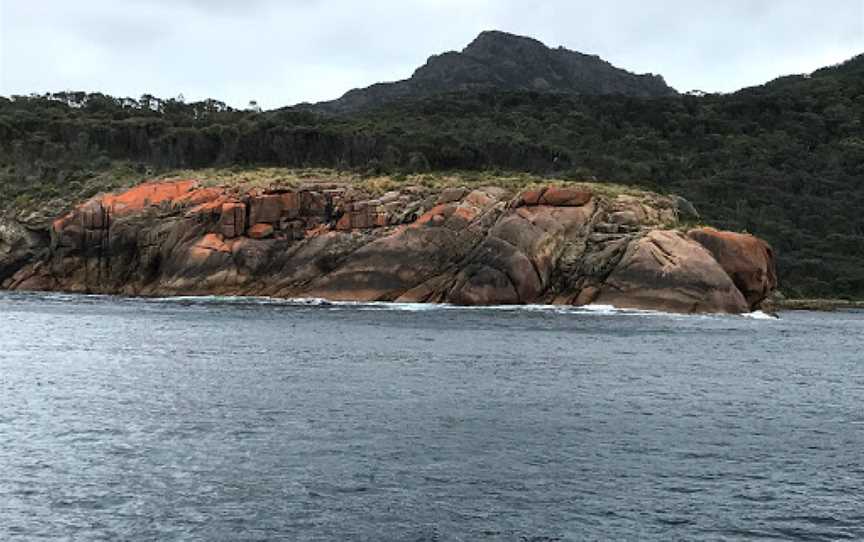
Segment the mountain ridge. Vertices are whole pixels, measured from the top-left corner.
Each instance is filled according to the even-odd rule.
[[[653,74],[636,74],[617,67],[597,56],[570,50],[563,47],[551,48],[536,39],[496,30],[488,30],[482,32],[460,52],[449,51],[431,56],[405,80],[377,83],[367,87],[350,90],[337,100],[298,104],[291,108],[321,113],[334,114],[351,113],[399,100],[421,98],[454,91],[500,90],[511,91],[536,91],[580,95],[623,95],[637,97],[657,97],[678,95],[677,91],[666,84],[662,76]]]

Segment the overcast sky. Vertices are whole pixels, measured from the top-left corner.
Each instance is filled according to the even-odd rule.
[[[264,108],[336,98],[351,88],[407,77],[432,54],[461,49],[482,30],[497,29],[534,37],[545,43],[598,55],[620,67],[640,73],[659,73],[678,90],[731,91],[792,73],[804,73],[864,52],[864,0],[618,0],[545,0],[537,3],[517,0],[0,0],[0,95],[66,90],[100,91],[114,95],[138,97],[145,92],[168,98],[182,93],[188,101],[212,96],[239,107],[256,98]]]

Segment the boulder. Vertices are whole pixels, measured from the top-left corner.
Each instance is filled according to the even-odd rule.
[[[687,236],[706,248],[729,276],[748,302],[751,309],[755,310],[778,285],[773,249],[764,241],[751,235],[718,230],[708,227],[690,230]]]
[[[540,205],[563,206],[581,206],[586,204],[590,201],[592,196],[590,192],[581,189],[570,187],[553,187],[546,188],[539,201]]]
[[[527,190],[521,193],[517,201],[516,206],[534,206],[539,205],[542,196],[544,191],[543,189],[537,189],[533,190]]]
[[[749,305],[729,276],[706,249],[701,245],[676,231],[654,230],[629,245],[623,257],[606,280],[595,302],[623,308],[646,309],[685,313],[741,313],[749,311]]]
[[[545,205],[568,207],[573,206],[578,207],[586,204],[590,201],[592,197],[591,193],[585,190],[573,187],[556,187],[552,187],[524,190],[515,200],[513,207]]]

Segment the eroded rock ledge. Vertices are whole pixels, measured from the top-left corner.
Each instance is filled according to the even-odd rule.
[[[4,289],[145,295],[249,295],[363,301],[439,302],[473,305],[538,303],[573,304],[603,303],[622,307],[685,312],[744,312],[755,310],[777,284],[773,252],[765,242],[753,236],[704,228],[684,233],[677,230],[677,200],[658,196],[603,195],[581,187],[549,187],[512,194],[500,187],[429,189],[412,185],[374,198],[349,185],[314,183],[301,188],[258,190],[242,193],[227,187],[209,187],[193,180],[144,183],[126,192],[94,198],[54,221],[47,235],[24,234],[7,224],[0,231],[0,280]]]

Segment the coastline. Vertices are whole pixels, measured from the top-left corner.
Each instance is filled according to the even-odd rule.
[[[823,298],[813,298],[811,299],[787,299],[775,301],[774,310],[779,312],[784,311],[808,311],[831,312],[842,310],[864,310],[864,300],[829,299]]]
[[[93,197],[34,233],[21,225],[4,235],[7,256],[0,259],[0,288],[154,296],[195,295],[238,295],[288,298],[307,297],[346,301],[387,301],[465,305],[601,305],[679,313],[748,313],[758,309],[777,284],[773,249],[752,235],[697,226],[681,221],[681,202],[673,197],[647,193],[632,195],[589,184],[540,185],[518,191],[499,186],[439,188],[411,184],[381,193],[319,179],[302,187],[275,186],[245,189],[190,179],[145,182],[129,190]]]

